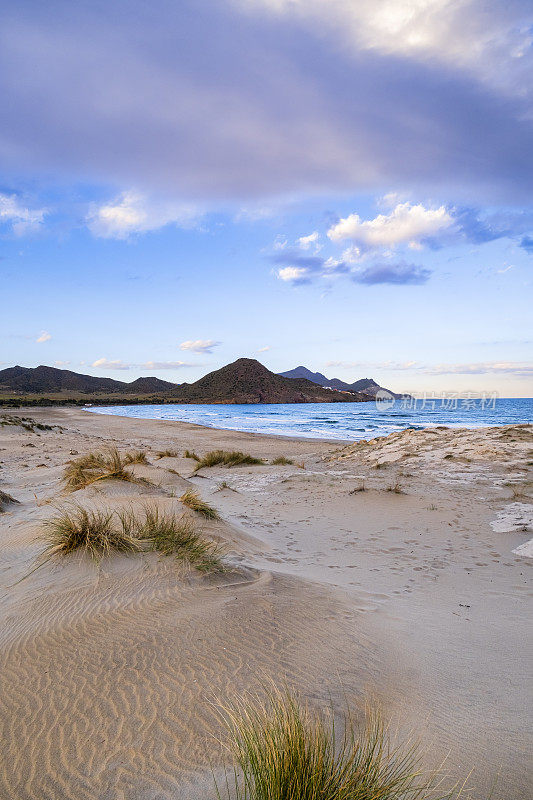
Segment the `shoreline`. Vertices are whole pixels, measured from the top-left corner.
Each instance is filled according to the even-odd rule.
[[[0,427],[0,487],[21,502],[0,513],[2,556],[0,612],[0,718],[6,732],[7,752],[0,770],[0,799],[17,789],[29,800],[66,800],[81,795],[99,800],[121,794],[133,800],[155,795],[168,800],[215,800],[208,760],[218,764],[212,703],[243,691],[259,691],[266,680],[288,684],[319,707],[374,696],[403,735],[413,731],[431,745],[426,764],[435,765],[450,750],[446,771],[451,783],[473,770],[471,799],[482,800],[501,763],[503,779],[497,785],[495,800],[527,800],[532,784],[526,765],[533,738],[528,731],[527,674],[533,651],[524,631],[532,603],[528,585],[533,559],[512,552],[531,540],[530,453],[532,425],[410,430],[369,441],[345,442],[219,429],[181,421],[132,418],[58,407],[19,409],[14,416],[29,416],[53,429],[32,432],[19,426]],[[224,544],[231,571],[226,578],[205,578],[155,554],[109,557],[98,566],[77,557],[47,565],[27,576],[41,550],[41,526],[59,504],[75,502],[90,509],[142,509],[146,503],[168,510],[182,509],[179,496],[192,488],[219,511],[221,520],[200,523],[207,535]],[[130,468],[150,486],[106,480],[65,496],[61,478],[66,461],[107,446],[146,451],[148,463]],[[211,449],[241,450],[265,461],[261,465],[205,468],[194,474],[194,462],[182,455],[189,448],[201,456]],[[272,464],[281,455],[295,463]],[[158,458],[167,448],[179,454]]]

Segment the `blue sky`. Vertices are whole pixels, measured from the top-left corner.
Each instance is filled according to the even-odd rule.
[[[34,366],[41,363],[127,380],[151,373],[175,382],[190,381],[241,356],[256,357],[276,372],[301,364],[348,381],[369,376],[398,391],[497,391],[503,396],[533,396],[531,308],[533,225],[532,15],[529,2],[449,4],[443,0],[378,0],[372,4],[347,0],[236,0],[229,2],[136,3],[6,3],[0,30],[0,90],[5,119],[0,136],[0,270],[2,274],[1,363]]]

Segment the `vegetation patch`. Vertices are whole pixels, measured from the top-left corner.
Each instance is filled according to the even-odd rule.
[[[271,461],[272,466],[273,465],[293,465],[294,461],[283,456],[279,456]]]
[[[195,471],[205,467],[211,467],[221,465],[232,467],[242,465],[260,465],[265,463],[263,460],[244,453],[240,451],[233,451],[215,450],[207,453],[200,459],[198,460]]]
[[[187,490],[179,499],[184,505],[208,519],[216,520],[221,518],[217,510],[206,502],[202,500],[198,493],[193,490]]]
[[[167,449],[167,450],[157,452],[156,456],[158,460],[167,457],[178,457],[179,455],[178,451],[174,450]]]
[[[134,451],[132,452],[128,452],[124,457],[124,465],[135,464],[149,464],[146,453],[145,451]]]
[[[157,507],[146,507],[144,511],[144,520],[140,521],[131,511],[119,515],[125,535],[135,536],[153,551],[185,561],[201,572],[219,572],[224,570],[220,549],[213,541],[206,538],[195,529],[194,523],[188,516],[177,516],[174,512],[161,513]]]
[[[193,451],[189,451],[188,449],[184,451],[183,457],[192,459],[196,461],[200,461],[200,457]]]
[[[117,449],[113,447],[105,452],[93,452],[68,462],[64,472],[64,479],[67,490],[72,492],[81,489],[98,481],[109,479],[113,479],[142,484],[149,485],[149,481],[143,478],[138,478],[124,468],[131,463],[147,463],[136,461],[128,461],[120,455]],[[130,454],[130,456],[140,456],[138,454]]]
[[[137,539],[126,531],[113,525],[113,512],[89,511],[80,506],[73,507],[61,510],[58,515],[44,523],[45,537],[48,543],[44,555],[50,558],[57,555],[66,556],[78,551],[86,553],[96,560],[108,555],[112,552],[134,553],[140,551],[140,545]]]
[[[47,431],[53,430],[52,426],[43,423],[39,423],[30,417],[22,417],[15,415],[2,414],[0,417],[0,426],[16,426],[21,427],[30,432],[34,433],[38,430]]]
[[[232,775],[226,773],[224,796],[241,800],[426,800],[453,796],[439,792],[439,777],[435,772],[425,776],[420,769],[420,752],[416,745],[397,745],[390,741],[387,731],[378,712],[368,709],[364,725],[356,727],[349,712],[344,714],[340,736],[331,714],[325,715],[313,711],[290,693],[273,692],[266,701],[239,701],[237,705],[222,712],[229,734],[228,746],[236,764]],[[223,795],[217,786],[218,799]]]
[[[0,513],[4,512],[7,506],[11,504],[18,504],[21,502],[16,499],[4,491],[0,490]]]

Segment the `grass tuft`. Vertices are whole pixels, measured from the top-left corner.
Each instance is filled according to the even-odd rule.
[[[20,501],[19,501],[4,491],[0,490],[0,513],[5,511],[5,507],[10,504],[20,504]]]
[[[279,456],[271,461],[272,466],[273,465],[293,465],[294,461],[283,456]]]
[[[188,449],[184,451],[183,457],[192,459],[196,461],[200,461],[200,457],[193,451],[189,451]]]
[[[43,555],[50,557],[57,555],[66,556],[77,551],[88,553],[95,560],[107,555],[113,551],[127,553],[138,552],[140,548],[139,542],[135,537],[124,530],[117,530],[113,525],[113,512],[89,511],[79,506],[61,510],[59,514],[44,523],[48,545]]]
[[[258,465],[266,463],[263,460],[244,453],[240,451],[233,451],[215,450],[207,453],[199,460],[195,468],[195,472],[204,467],[211,467],[219,465],[231,467],[241,465]]]
[[[64,479],[67,490],[72,492],[83,488],[98,481],[108,479],[114,479],[137,483],[149,484],[146,479],[137,478],[131,473],[123,468],[129,463],[144,463],[138,461],[132,462],[122,458],[116,448],[112,447],[105,452],[93,452],[68,462],[64,472]],[[139,453],[133,453],[128,456],[139,456]]]
[[[426,800],[452,796],[440,794],[436,773],[424,776],[420,769],[420,754],[416,745],[397,746],[390,742],[387,731],[378,712],[368,710],[365,724],[357,730],[349,713],[344,714],[342,736],[338,735],[333,720],[311,710],[292,694],[274,691],[265,703],[240,701],[236,706],[223,711],[229,735],[229,748],[236,763],[233,775],[226,773],[225,794],[238,800]],[[216,786],[219,800],[223,797]]]
[[[386,491],[398,494],[405,494],[400,483],[397,480],[394,485],[391,485],[387,487]]]
[[[223,571],[223,564],[220,557],[220,548],[213,542],[205,538],[195,529],[193,521],[189,517],[183,516],[179,517],[173,513],[162,513],[156,507],[145,509],[145,519],[140,527],[132,514],[121,514],[122,527],[128,534],[137,529],[137,535],[148,544],[151,550],[159,552],[166,556],[173,556],[189,563],[201,572],[218,572]]]
[[[126,454],[122,462],[126,465],[133,464],[149,464],[147,456],[145,451],[134,451],[126,453]]]
[[[193,490],[187,490],[179,499],[184,505],[208,519],[217,520],[215,519],[220,519],[220,515],[216,509],[201,499],[198,493]]]
[[[159,460],[160,459],[167,457],[178,457],[179,455],[178,451],[174,450],[167,449],[167,450],[157,452],[156,456]]]
[[[349,492],[350,495],[356,494],[358,493],[365,492],[366,488],[364,480],[361,480],[361,482],[359,486],[355,487],[351,490]]]

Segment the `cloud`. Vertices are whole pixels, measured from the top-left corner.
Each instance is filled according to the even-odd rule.
[[[189,351],[197,353],[212,353],[213,349],[221,344],[221,342],[213,340],[188,340],[180,343],[180,350]]]
[[[533,364],[525,362],[485,362],[481,363],[459,364],[442,364],[424,369],[424,373],[430,375],[438,375],[459,374],[463,375],[486,374],[512,374],[518,377],[529,377],[533,376]]]
[[[452,225],[453,219],[443,205],[437,209],[426,208],[421,204],[411,205],[408,201],[397,205],[388,215],[380,214],[373,219],[362,221],[358,214],[354,213],[341,220],[330,228],[327,233],[328,237],[334,242],[340,242],[348,239],[371,248],[385,248],[394,247],[400,244],[411,243],[415,244],[448,228]]]
[[[125,363],[120,360],[110,360],[104,357],[96,360],[89,366],[95,368],[102,369],[123,370],[127,370],[131,368],[132,364]]]
[[[399,371],[412,370],[415,366],[417,362],[413,360],[404,362],[396,362],[388,360],[390,361],[378,362],[372,362],[354,361],[350,362],[344,361],[328,361],[325,365],[326,367],[348,369],[358,368],[367,369],[382,369]]]
[[[54,361],[54,366],[58,368],[63,368],[69,366],[71,362],[69,361],[59,360]]]
[[[51,334],[45,331],[42,331],[36,340],[36,343],[44,343],[48,341],[52,338]]]
[[[186,367],[198,366],[190,362],[178,361],[148,361],[139,365],[135,365],[148,369],[159,370],[174,369]]]
[[[31,209],[22,204],[16,195],[8,195],[0,193],[0,224],[10,225],[13,231],[17,235],[22,235],[35,230],[43,223],[47,210],[43,208],[39,209]]]
[[[132,191],[123,192],[118,198],[109,203],[97,206],[93,205],[87,218],[87,224],[93,235],[104,238],[125,239],[134,234],[140,234],[159,229],[169,224],[173,224],[188,228],[199,216],[195,209],[180,204],[151,200],[141,193]]]
[[[272,348],[269,346],[265,346],[260,348],[255,352],[259,353],[263,353],[268,351]]]
[[[0,91],[4,100],[0,157],[7,173],[61,178],[137,188],[151,197],[164,192],[192,204],[207,201],[262,204],[263,198],[328,193],[428,187],[472,204],[476,198],[530,198],[533,179],[531,93],[527,72],[531,63],[528,0],[505,3],[470,2],[379,0],[375,3],[311,0],[205,0],[201,15],[194,0],[150,5],[142,0],[116,0],[113,15],[103,20],[98,4],[56,2],[53,16],[45,3],[13,3],[0,28]],[[95,210],[92,223],[102,235],[119,235],[152,225],[123,211],[103,217]]]
[[[303,250],[309,250],[312,246],[315,252],[319,252],[322,248],[319,242],[319,233],[316,231],[306,236],[299,237],[297,241],[299,246]]]
[[[402,262],[394,264],[385,263],[381,263],[375,264],[353,274],[352,279],[355,282],[368,285],[379,284],[408,285],[419,285],[427,282],[432,274],[430,270],[418,265]]]
[[[372,4],[351,0],[331,0],[325,5],[322,0],[241,0],[247,8],[263,7],[275,14],[301,22],[322,36],[327,35],[340,40],[355,53],[365,50],[422,62],[437,61],[444,65],[468,71],[487,83],[510,90],[517,89],[509,84],[512,77],[525,71],[531,63],[532,31],[526,20],[530,17],[525,0],[504,6],[488,5],[478,0],[471,0],[467,3],[451,3],[447,0],[424,0],[408,3],[404,0],[373,0]]]

